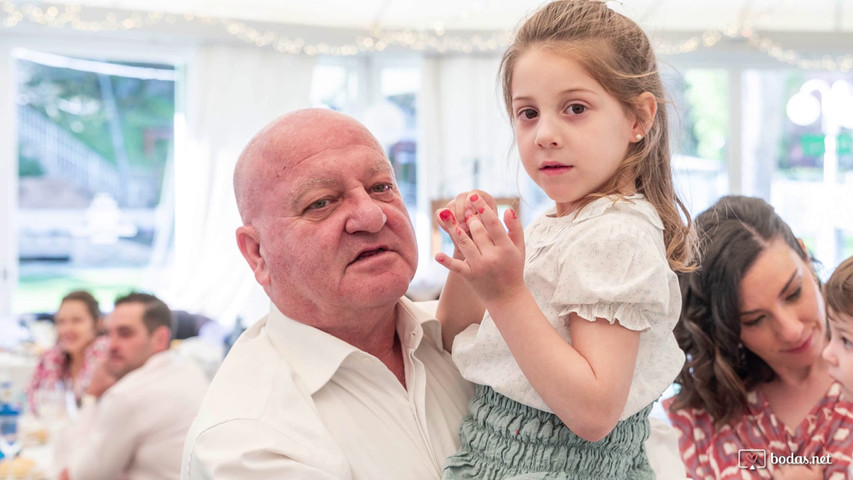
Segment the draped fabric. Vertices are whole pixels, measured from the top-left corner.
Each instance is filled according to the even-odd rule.
[[[174,177],[164,180],[174,182],[174,232],[175,258],[172,278],[149,278],[150,287],[172,307],[206,315],[227,326],[239,315],[250,322],[262,316],[268,308],[268,301],[239,252],[234,235],[235,229],[241,224],[235,203],[232,182],[233,169],[239,153],[252,136],[273,119],[287,112],[308,106],[314,57],[285,55],[274,51],[248,47],[211,45],[202,47],[187,68],[186,113],[177,115]]]

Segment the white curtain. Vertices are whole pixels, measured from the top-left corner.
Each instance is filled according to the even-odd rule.
[[[454,196],[461,191],[475,187],[485,189],[496,195],[518,195],[515,180],[516,163],[514,154],[510,156],[512,141],[512,131],[504,110],[498,75],[499,57],[458,56],[441,58],[426,58],[423,65],[424,85],[422,100],[423,141],[418,143],[422,149],[421,162],[424,174],[429,176],[426,194],[431,198]]]
[[[149,286],[172,307],[206,315],[229,327],[239,315],[249,324],[268,311],[269,303],[237,248],[234,232],[241,223],[237,212],[231,179],[237,157],[250,138],[267,123],[288,111],[309,106],[309,96],[314,57],[287,55],[259,48],[212,45],[201,47],[195,59],[188,65],[185,99],[188,111],[176,118],[176,134],[174,180],[175,204],[175,254],[172,278],[151,279],[157,283]]]
[[[17,208],[18,177],[17,172],[17,140],[16,113],[17,107],[13,94],[14,90],[14,62],[12,56],[12,42],[7,38],[0,37],[0,321],[4,320],[12,311],[12,302],[17,284],[17,227],[14,213]]]
[[[433,220],[431,205],[433,200],[455,197],[458,193],[475,188],[482,189],[497,197],[519,195],[517,176],[519,166],[512,144],[512,131],[504,110],[498,76],[500,56],[476,56],[427,57],[422,64],[422,87],[419,98],[420,129],[418,171],[418,208],[415,220],[420,254],[418,274],[409,293],[418,298],[430,298],[442,286],[446,271],[433,260],[430,234]]]

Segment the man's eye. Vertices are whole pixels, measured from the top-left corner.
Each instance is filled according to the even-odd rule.
[[[381,193],[393,190],[393,185],[389,183],[381,183],[383,184],[378,184],[373,187],[372,188],[373,192],[377,193]]]
[[[314,210],[321,209],[329,205],[330,201],[329,199],[321,199],[313,202],[308,206],[307,210]]]

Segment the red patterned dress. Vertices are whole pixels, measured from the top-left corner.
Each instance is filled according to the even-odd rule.
[[[35,393],[40,387],[53,385],[58,381],[63,381],[73,388],[75,399],[79,402],[89,384],[95,367],[99,360],[105,357],[108,352],[108,337],[99,335],[85,350],[83,364],[75,379],[69,378],[68,356],[62,350],[59,345],[55,345],[43,353],[26,389],[28,405],[30,409],[36,410]]]
[[[741,420],[732,425],[727,425],[715,431],[712,420],[707,412],[702,409],[688,408],[673,412],[669,410],[673,397],[663,402],[673,426],[678,430],[680,450],[689,478],[702,480],[771,479],[774,466],[771,461],[771,453],[780,456],[822,457],[822,461],[831,459],[831,464],[826,465],[824,479],[829,480],[846,480],[853,453],[853,403],[840,398],[840,384],[833,383],[825,396],[810,412],[793,433],[774,415],[768,402],[758,388],[747,394],[748,410]],[[761,458],[751,457],[758,469],[749,470],[747,456],[739,460],[740,449],[751,449],[764,450],[765,467],[761,467]]]

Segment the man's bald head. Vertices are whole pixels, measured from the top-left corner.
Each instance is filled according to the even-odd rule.
[[[286,114],[274,120],[255,135],[249,142],[242,152],[235,167],[233,183],[238,209],[244,224],[249,224],[257,213],[261,197],[269,194],[271,185],[282,179],[291,165],[306,159],[325,150],[345,148],[354,145],[369,145],[383,152],[382,146],[364,126],[351,117],[328,109],[303,109]]]

